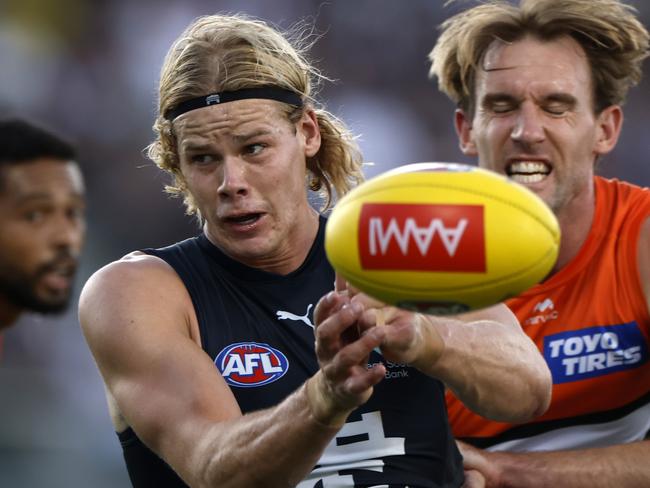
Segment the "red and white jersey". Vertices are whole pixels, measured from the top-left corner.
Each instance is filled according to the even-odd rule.
[[[637,267],[637,245],[641,225],[650,215],[650,191],[623,182],[595,177],[596,209],[590,233],[578,254],[567,266],[547,280],[506,303],[516,314],[524,330],[534,341],[545,358],[553,375],[553,394],[551,406],[545,414],[531,422],[517,425],[489,421],[467,410],[451,393],[447,394],[449,416],[455,436],[477,446],[494,450],[533,451],[605,446],[642,440],[650,428],[650,318]]]

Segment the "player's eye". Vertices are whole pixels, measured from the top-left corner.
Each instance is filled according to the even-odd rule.
[[[190,157],[191,161],[191,162],[198,165],[208,165],[216,161],[215,157],[213,155],[207,154],[197,154]]]
[[[245,146],[245,153],[249,155],[253,155],[254,156],[260,154],[263,150],[263,149],[267,147],[266,144],[259,143],[255,143],[253,144],[249,144]]]
[[[25,220],[32,223],[37,223],[42,221],[45,217],[45,212],[39,209],[35,209],[37,210],[31,210],[26,212],[24,215]]]
[[[502,113],[506,113],[514,109],[514,105],[512,102],[504,101],[500,101],[498,102],[494,102],[490,107],[492,112],[500,114]]]
[[[550,103],[543,108],[548,113],[552,115],[564,115],[570,108],[568,104],[564,103]]]
[[[74,206],[76,207],[71,207],[66,210],[66,216],[71,220],[80,220],[84,219],[85,215],[85,208],[82,206]]]

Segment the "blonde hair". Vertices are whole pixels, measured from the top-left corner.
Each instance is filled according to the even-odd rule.
[[[260,20],[238,14],[204,16],[195,20],[172,45],[162,67],[159,88],[158,116],[153,127],[157,137],[148,148],[148,155],[159,167],[172,175],[173,182],[165,188],[171,194],[183,197],[188,214],[197,213],[197,208],[180,170],[176,141],[171,122],[163,116],[168,110],[189,99],[217,92],[269,86],[290,90],[300,95],[303,101],[302,108],[283,104],[283,112],[289,121],[294,123],[300,120],[306,109],[313,109],[318,120],[321,136],[321,146],[317,154],[306,161],[311,178],[308,184],[310,189],[319,192],[324,201],[323,210],[329,208],[334,198],[342,196],[363,179],[361,154],[355,138],[343,122],[317,104],[314,98],[314,88],[324,77],[308,62],[305,54],[310,45],[305,28],[295,27],[292,32],[283,33]]]
[[[429,57],[431,62],[430,77],[437,77],[439,89],[466,111],[472,114],[475,108],[474,91],[476,75],[486,51],[490,44],[497,39],[507,42],[517,41],[527,35],[531,35],[541,40],[550,40],[566,35],[575,39],[584,49],[590,66],[593,83],[594,112],[598,113],[608,106],[623,103],[629,88],[640,81],[642,73],[641,63],[648,55],[648,32],[636,17],[636,9],[617,0],[520,0],[518,7],[502,0],[484,2],[445,21],[442,25],[442,32]]]

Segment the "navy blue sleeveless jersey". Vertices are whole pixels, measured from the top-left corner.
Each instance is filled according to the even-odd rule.
[[[318,367],[314,351],[313,311],[318,300],[333,288],[334,272],[324,254],[325,219],[321,218],[317,237],[303,265],[292,273],[283,276],[248,267],[227,257],[203,235],[161,249],[144,251],[161,258],[171,265],[187,287],[197,315],[203,348],[212,359],[231,389],[244,414],[278,404],[317,371]],[[445,406],[443,384],[404,364],[393,364],[374,351],[368,364],[383,362],[387,368],[386,378],[376,387],[369,401],[350,415],[345,425],[326,449],[317,466],[297,488],[344,487],[459,487],[463,480],[462,461],[449,428]],[[180,487],[185,486],[169,467],[154,454],[129,429],[120,435],[130,477],[135,487]]]

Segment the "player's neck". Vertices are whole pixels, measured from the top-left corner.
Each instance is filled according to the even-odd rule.
[[[561,237],[560,248],[557,261],[552,273],[554,274],[568,264],[579,252],[586,240],[590,232],[592,226],[596,205],[594,188],[592,183],[589,189],[582,192],[571,202],[563,208],[561,212],[557,215],[561,230]]]

